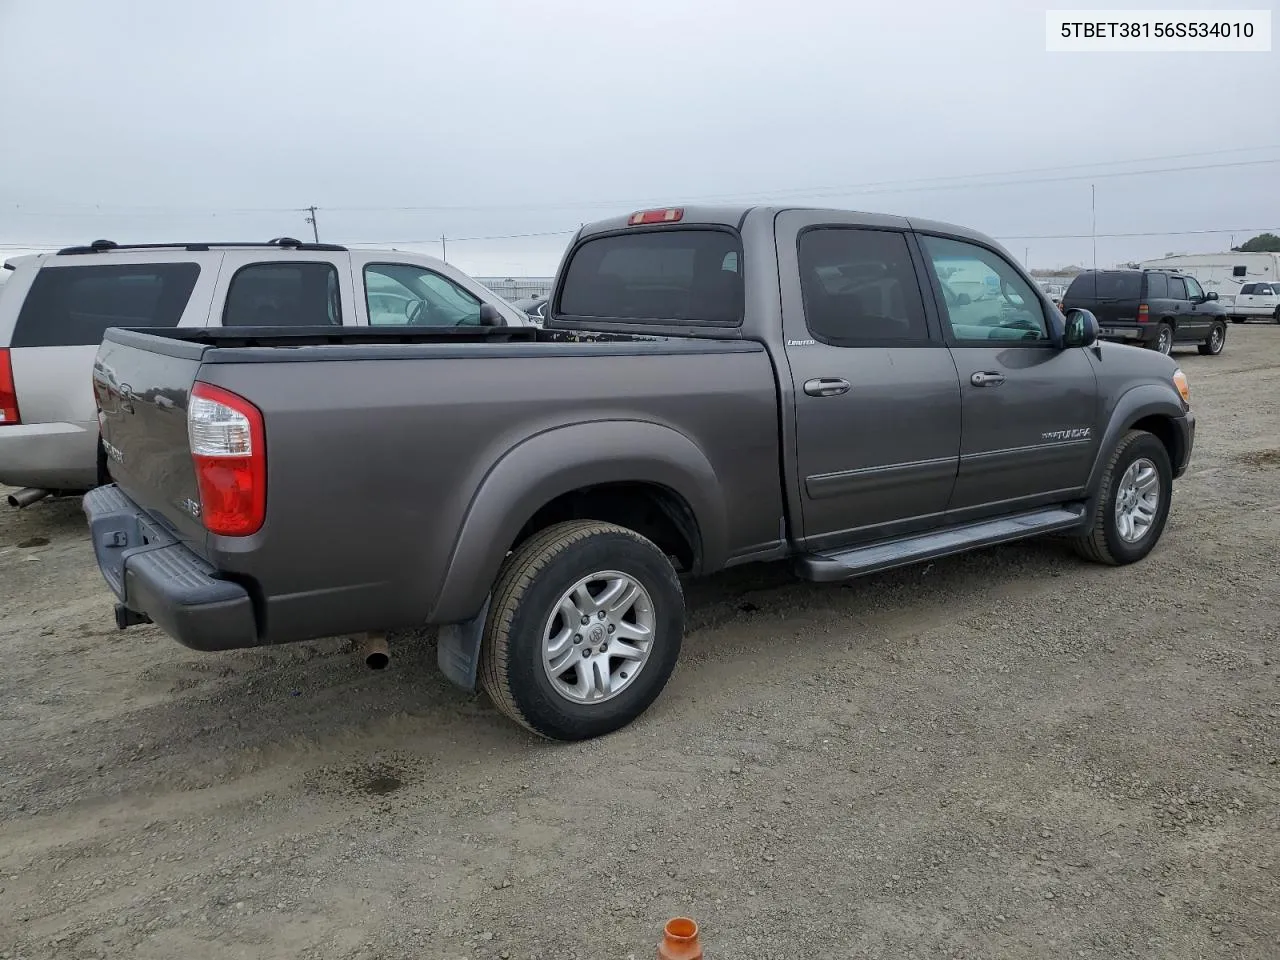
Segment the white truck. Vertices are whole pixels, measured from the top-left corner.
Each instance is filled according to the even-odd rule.
[[[1280,283],[1280,253],[1268,252],[1232,252],[1223,253],[1182,255],[1144,261],[1138,266],[1142,269],[1174,270],[1191,276],[1199,282],[1206,292],[1216,292],[1220,304],[1236,323],[1252,318],[1264,318],[1263,314],[1249,311],[1250,304],[1241,304],[1245,312],[1236,312],[1236,302],[1245,284]]]

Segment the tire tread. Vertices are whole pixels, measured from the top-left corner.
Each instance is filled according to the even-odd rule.
[[[529,720],[519,706],[510,685],[510,630],[521,601],[539,573],[566,550],[586,539],[603,534],[627,536],[646,546],[656,549],[647,539],[634,531],[614,524],[588,520],[574,520],[554,524],[540,531],[521,544],[503,565],[495,585],[493,601],[481,646],[480,682],[483,688],[500,712],[537,736],[550,739]]]
[[[1091,562],[1114,566],[1121,562],[1114,556],[1106,540],[1106,527],[1108,511],[1112,509],[1112,482],[1115,466],[1133,443],[1151,434],[1141,430],[1129,430],[1120,440],[1108,461],[1099,484],[1100,500],[1092,528],[1087,534],[1072,539],[1072,544],[1078,555]]]

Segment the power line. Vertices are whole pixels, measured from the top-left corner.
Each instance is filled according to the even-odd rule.
[[[708,202],[741,200],[752,197],[778,197],[830,196],[871,192],[899,193],[1068,181],[1226,168],[1280,163],[1280,158],[1235,161],[1138,170],[1120,170],[1071,176],[996,181],[974,184],[967,181],[997,177],[1023,177],[1030,174],[1067,170],[1094,170],[1099,167],[1194,158],[1280,149],[1280,144],[1167,155],[947,176],[877,181],[849,184],[697,195],[685,197],[682,202]],[[124,216],[173,216],[198,212],[213,216],[235,216],[265,213],[309,212],[311,207],[274,207],[217,209],[158,205],[112,207],[100,204],[85,204],[86,213],[60,213],[27,209],[27,204],[0,202],[0,209],[7,213],[34,216],[78,217],[93,214]],[[637,205],[666,202],[671,198],[633,198],[534,204],[320,206],[329,212],[465,212],[491,210],[545,210]],[[76,206],[75,202],[64,202],[59,206]]]
[[[1122,171],[1117,171],[1012,180],[998,180],[979,183],[960,182],[923,186],[889,186],[894,183],[909,184],[923,181],[885,181],[826,188],[784,191],[693,196],[681,198],[683,203],[781,198],[783,193],[788,193],[785,198],[793,202],[805,197],[830,197],[862,194],[927,192],[956,189],[974,189],[1135,176],[1214,169],[1280,164],[1279,158]],[[455,205],[365,207],[326,207],[330,212],[475,212],[493,210],[524,211],[637,206],[670,202],[672,198],[660,199],[652,198],[553,204]]]
[[[576,232],[577,227],[563,230],[530,232],[500,235],[457,237],[449,235],[445,239],[450,242],[487,241],[569,235]],[[443,237],[390,240],[352,241],[347,242],[347,246],[385,246],[395,244],[439,244]]]
[[[1022,235],[993,237],[998,240],[1035,240],[1044,239],[1055,240],[1078,239],[1089,239],[1095,236],[1103,239],[1122,238],[1155,237],[1220,234],[1230,234],[1241,232],[1258,234],[1278,231],[1277,227],[1257,228],[1203,229],[1180,231],[1072,234],[1066,235]]]

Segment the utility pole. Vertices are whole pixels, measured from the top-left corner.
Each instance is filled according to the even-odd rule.
[[[317,218],[316,220],[317,207],[313,205],[305,209],[309,212],[309,216],[304,220],[313,226],[313,236],[316,243],[319,243]]]
[[[447,263],[447,237],[443,232],[441,236],[442,252],[442,261]]]
[[[1093,269],[1097,271],[1096,228],[1096,185],[1091,184],[1091,212],[1092,224],[1091,228]]]
[[[1028,270],[1030,269],[1029,264],[1029,246],[1024,248],[1024,267]]]

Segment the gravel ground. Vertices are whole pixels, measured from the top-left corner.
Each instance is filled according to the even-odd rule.
[[[367,672],[345,639],[226,655],[194,654],[149,627],[117,632],[76,502],[46,503],[0,517],[0,958],[591,958],[651,957],[664,919],[684,913],[700,920],[709,958],[886,957],[1277,958],[1280,949],[1280,326],[1233,326],[1222,357],[1180,352],[1200,420],[1198,446],[1162,545],[1145,563],[1120,570],[1087,565],[1049,543],[999,549],[840,585],[799,584],[775,567],[733,572],[692,586],[687,650],[666,693],[643,719],[614,736],[576,746],[540,743],[437,676],[430,638],[399,637],[390,670]]]

